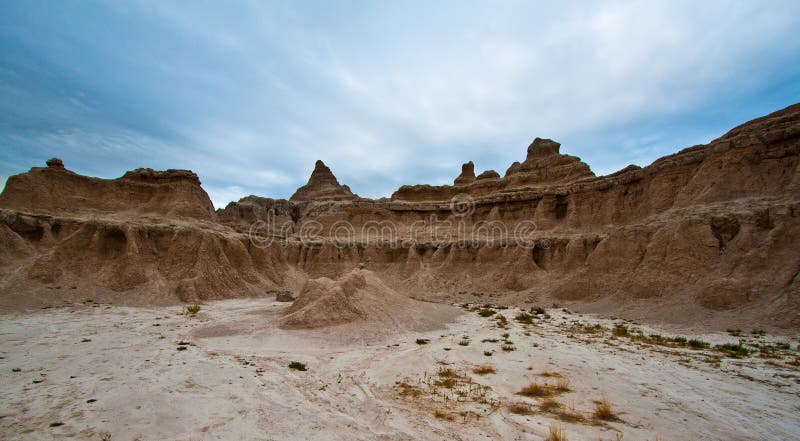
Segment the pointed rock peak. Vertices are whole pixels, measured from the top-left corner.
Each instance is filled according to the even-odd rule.
[[[338,181],[330,169],[330,168],[325,165],[323,161],[317,160],[314,168],[308,182],[310,184],[314,182],[330,182],[339,185]]]
[[[301,187],[292,195],[291,200],[300,201],[323,200],[351,200],[356,197],[346,185],[340,185],[337,179],[329,168],[321,160],[317,160],[307,184]]]
[[[457,185],[467,185],[475,180],[474,165],[472,161],[463,164],[461,174],[455,179],[454,184]]]
[[[536,137],[527,149],[527,159],[538,158],[550,156],[555,156],[560,154],[559,150],[561,144],[550,139],[543,139]]]

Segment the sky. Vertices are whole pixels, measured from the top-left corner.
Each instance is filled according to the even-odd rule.
[[[536,136],[560,141],[561,152],[581,157],[599,176],[633,164],[645,166],[664,155],[717,138],[734,126],[800,101],[800,3],[796,1],[598,1],[576,2],[494,1],[148,1],[0,0],[0,182],[54,157],[62,158],[68,170],[110,179],[137,167],[190,169],[197,173],[217,209],[248,194],[286,199],[307,180],[317,158],[325,162],[341,182],[363,197],[387,197],[402,184],[451,184],[463,163],[472,159],[477,173],[493,168],[502,175],[512,162],[524,160],[527,146]]]

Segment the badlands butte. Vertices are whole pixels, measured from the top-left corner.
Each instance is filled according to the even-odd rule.
[[[386,198],[374,200],[358,197],[318,160],[308,182],[288,200],[249,196],[215,211],[197,175],[191,171],[136,169],[110,181],[76,174],[55,158],[43,166],[9,178],[0,198],[0,305],[5,310],[34,309],[87,298],[124,306],[164,306],[233,298],[274,296],[287,291],[301,298],[283,319],[286,327],[313,327],[330,322],[318,320],[320,311],[337,311],[328,321],[357,321],[365,316],[358,304],[348,304],[354,291],[371,291],[368,303],[385,294],[402,310],[411,299],[426,301],[422,310],[435,310],[439,303],[486,302],[516,306],[561,304],[579,312],[592,312],[625,318],[721,329],[737,327],[798,330],[800,323],[800,103],[738,126],[709,144],[689,147],[642,167],[632,165],[608,176],[597,176],[579,158],[561,153],[559,142],[536,138],[521,162],[515,162],[502,174],[491,169],[476,175],[472,161],[465,164],[451,186],[405,185]],[[314,299],[327,302],[324,309],[316,312],[300,291],[316,292]],[[409,320],[425,321],[424,313],[408,314]]]

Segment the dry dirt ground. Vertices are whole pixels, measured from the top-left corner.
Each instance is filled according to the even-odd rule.
[[[797,335],[762,336],[745,329],[740,337],[727,334],[692,334],[690,330],[656,329],[629,323],[629,336],[620,327],[614,336],[614,321],[552,309],[518,323],[519,309],[491,309],[496,313],[484,318],[474,306],[463,307],[463,314],[440,330],[378,337],[371,333],[360,335],[355,327],[337,327],[316,331],[285,331],[275,327],[286,304],[263,299],[208,302],[196,316],[181,315],[180,308],[133,308],[93,304],[66,304],[37,312],[0,315],[0,439],[182,440],[345,440],[544,439],[552,426],[562,428],[569,440],[736,440],[797,439],[800,434],[800,372],[797,365]],[[714,345],[745,339],[752,354],[737,359],[714,349],[698,349],[645,337],[653,333],[702,339]],[[604,394],[611,406],[610,420],[595,417],[597,403]],[[489,363],[496,373],[474,373],[473,368]],[[293,360],[307,365],[306,372],[287,368]],[[551,397],[529,397],[518,393],[535,382],[529,393]]]

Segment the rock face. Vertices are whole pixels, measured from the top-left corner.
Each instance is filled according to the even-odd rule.
[[[578,158],[560,153],[560,144],[549,139],[536,138],[527,149],[527,156],[524,162],[513,162],[502,179],[496,171],[488,170],[476,178],[474,172],[474,165],[470,162],[463,165],[461,174],[455,181],[454,186],[407,185],[399,188],[392,196],[392,200],[416,202],[447,200],[464,193],[474,196],[480,196],[517,189],[540,186],[563,184],[594,177],[589,167]]]
[[[190,171],[179,170],[156,171],[149,169],[139,169],[125,173],[121,178],[108,180],[81,176],[66,169],[60,159],[54,158],[47,161],[47,168],[34,167],[29,172],[9,177],[0,199],[0,207],[32,213],[74,215],[116,214],[126,217],[137,217],[146,216],[214,221],[216,217],[210,199],[202,187],[197,175]]]
[[[462,169],[461,173],[454,181],[454,185],[458,186],[465,185],[469,184],[475,181],[474,165],[472,161],[470,161],[462,165]]]
[[[466,164],[455,186],[402,186],[390,199],[372,200],[357,198],[319,161],[308,183],[288,201],[249,196],[215,213],[192,172],[137,170],[113,181],[78,176],[55,163],[11,178],[0,198],[0,307],[37,306],[63,298],[94,296],[100,300],[146,304],[244,296],[284,290],[296,292],[310,279],[328,278],[308,284],[309,295],[301,294],[286,317],[287,327],[303,326],[332,303],[343,308],[333,322],[360,322],[363,317],[356,297],[371,289],[371,276],[395,293],[451,303],[476,300],[470,293],[492,294],[492,301],[513,304],[568,303],[572,309],[714,327],[781,327],[800,330],[800,103],[742,125],[706,145],[686,148],[644,167],[631,166],[610,175],[597,177],[577,157],[561,154],[558,142],[538,138],[529,146],[525,160],[512,165],[504,177],[487,171],[474,179],[474,168]],[[353,288],[360,279],[350,273],[362,262],[366,288]],[[465,204],[452,204],[455,195],[469,196]]]
[[[332,201],[352,200],[356,198],[347,185],[340,185],[338,181],[329,168],[319,159],[316,163],[308,182],[305,186],[301,187],[291,196],[290,200],[295,201]]]

